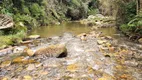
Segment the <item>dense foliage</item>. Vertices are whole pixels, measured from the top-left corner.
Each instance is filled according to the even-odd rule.
[[[2,10],[1,11],[2,14],[6,14],[11,16],[13,17],[15,22],[24,22],[24,24],[30,26],[28,25],[32,26],[35,26],[47,24],[45,20],[47,19],[46,17],[44,5],[42,5],[43,0],[38,1],[40,0],[3,0],[1,6]]]
[[[13,17],[14,22],[15,24],[13,28],[12,29],[0,30],[0,40],[1,38],[0,46],[10,44],[16,43],[21,41],[22,38],[25,38],[27,32],[27,28],[30,28],[35,27],[41,25],[46,25],[47,23],[47,19],[44,6],[43,1],[44,0],[2,0],[0,4],[0,14],[5,14],[9,16]]]
[[[120,26],[120,24],[126,24],[135,17],[136,13],[136,1],[131,0],[133,1],[131,1],[119,0],[117,0],[116,3],[116,4],[118,8],[117,14],[116,17],[117,25]]]
[[[122,31],[124,33],[130,37],[130,38],[134,39],[138,39],[142,37],[142,14],[138,14],[140,15],[137,15],[131,20],[126,24],[123,24],[120,28]]]
[[[121,22],[117,24],[121,24],[120,23],[122,24],[124,25],[120,25],[120,30],[128,36],[129,36],[130,39],[136,40],[142,37],[142,26],[141,28],[142,24],[142,13],[140,13],[136,15],[136,11],[137,13],[136,8],[136,1],[129,1],[131,2],[121,4],[123,7],[122,11],[124,11],[119,14],[119,18],[118,22]]]
[[[87,17],[88,7],[88,5],[84,2],[87,2],[87,0],[2,0],[0,3],[0,14],[5,14],[10,16],[13,17],[14,22],[15,24],[13,28],[9,30],[1,30],[0,32],[1,32],[0,34],[6,36],[4,35],[12,37],[11,35],[16,35],[20,33],[22,36],[21,32],[23,33],[23,37],[24,35],[24,34],[28,32],[26,31],[35,27],[47,25],[51,23],[56,24],[56,22],[62,22],[64,20],[70,20],[70,19],[74,20],[78,19],[85,18]],[[11,38],[7,38],[8,42],[9,41],[13,40]],[[6,42],[1,42],[4,43],[8,43]],[[16,36],[15,38],[17,38]],[[5,41],[4,39],[3,41]],[[11,42],[10,43],[11,45]]]

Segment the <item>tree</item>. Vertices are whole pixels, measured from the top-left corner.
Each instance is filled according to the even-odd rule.
[[[139,14],[142,10],[142,0],[137,0],[137,14]]]

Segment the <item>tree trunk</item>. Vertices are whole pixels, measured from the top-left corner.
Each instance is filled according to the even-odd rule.
[[[142,10],[142,0],[137,0],[137,14],[139,14]]]

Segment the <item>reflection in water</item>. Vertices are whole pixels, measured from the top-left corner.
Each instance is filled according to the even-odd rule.
[[[40,37],[48,37],[55,36],[59,36],[66,32],[70,32],[77,35],[78,34],[85,32],[88,32],[92,30],[89,28],[92,28],[87,26],[77,23],[79,22],[70,22],[68,23],[63,23],[59,25],[51,25],[47,27],[48,26],[38,28],[37,30],[37,28],[32,30],[30,33],[30,35],[33,34],[37,34],[42,36]]]

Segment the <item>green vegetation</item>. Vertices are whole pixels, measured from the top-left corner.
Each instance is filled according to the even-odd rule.
[[[89,9],[88,14],[89,15],[94,15],[99,13],[99,10],[97,9]]]
[[[136,37],[134,38],[138,39],[142,37],[142,14],[138,14],[140,15],[137,15],[130,21],[126,24],[123,24],[120,28],[122,31],[124,33],[130,37],[131,38]]]
[[[36,27],[42,25],[47,25],[47,19],[46,15],[47,16],[45,12],[45,4],[43,4],[45,0],[33,0],[35,1],[31,0],[2,0],[2,3],[0,5],[1,11],[0,9],[0,14],[5,14],[10,16],[13,17],[14,22],[15,24],[13,28],[11,29],[5,30],[1,30],[0,34],[1,34],[0,38],[1,42],[0,40],[0,46],[5,45],[10,45],[14,43],[19,43],[24,38],[25,38],[27,31],[27,29],[33,29],[31,28]],[[22,27],[21,25],[22,23]]]
[[[71,4],[75,5],[76,6],[81,6],[81,1],[79,0],[71,0]]]
[[[70,8],[72,11],[74,13],[70,15],[74,15],[77,11],[80,11],[76,15],[72,17],[79,17],[77,19],[83,18],[88,15],[87,14],[88,6],[84,4],[81,0],[74,0],[66,1],[66,3],[62,2],[61,4],[60,2],[61,0],[56,1],[44,0],[2,0],[2,3],[0,3],[0,14],[5,14],[10,16],[13,17],[14,22],[15,24],[13,28],[11,29],[6,30],[2,30],[3,33],[1,33],[0,34],[2,34],[1,37],[5,37],[7,40],[8,41],[4,40],[0,43],[8,44],[12,44],[14,42],[9,42],[13,39],[11,38],[16,36],[18,35],[17,34],[21,33],[21,32],[26,34],[27,32],[27,30],[29,30],[35,27],[47,25],[51,23],[55,24],[56,22],[60,22],[64,20],[68,20],[68,18],[71,18],[71,16],[67,18],[67,16],[66,18],[67,12]],[[22,24],[24,26],[21,26],[21,22]],[[84,2],[86,2],[85,0]],[[17,38],[19,37],[15,37]],[[21,36],[20,38],[22,38]]]
[[[14,34],[4,35],[0,36],[0,47],[4,45],[11,45],[15,43],[19,43],[23,40],[21,39],[26,37],[26,33],[23,31],[19,31],[18,33]]]
[[[98,7],[99,1],[97,0],[92,0],[89,4],[88,15],[94,15],[99,13]]]
[[[16,23],[15,25],[16,26],[11,29],[0,30],[0,46],[7,45],[11,45],[19,43],[23,40],[22,39],[26,38],[27,29],[23,24],[22,22],[18,22],[20,23]]]
[[[120,26],[120,30],[125,34],[128,36],[129,36],[130,39],[135,39],[133,40],[138,39],[142,37],[142,26],[141,28],[142,24],[142,13],[141,13],[137,15],[136,14],[137,10],[136,12],[136,1],[130,1],[130,2],[122,4],[123,8],[123,12],[124,11],[119,20],[123,20],[121,22],[124,24]]]
[[[116,2],[118,9],[116,17],[117,25],[120,26],[122,24],[126,24],[135,17],[136,13],[136,1],[132,1],[126,2],[123,0],[117,0]]]
[[[0,14],[5,14],[11,16],[13,19],[15,24],[13,28],[11,29],[5,30],[1,30],[0,33],[1,37],[6,37],[8,41],[4,40],[2,40],[7,42],[2,42],[5,44],[10,44],[14,43],[9,41],[13,39],[10,37],[19,38],[14,36],[20,35],[20,33],[22,33],[26,34],[27,32],[27,30],[29,30],[35,27],[47,25],[51,23],[55,24],[57,22],[61,22],[65,20],[76,20],[80,19],[87,18],[88,15],[93,15],[97,14],[101,12],[101,10],[99,12],[99,5],[101,5],[102,0],[91,0],[89,3],[88,0],[46,0],[2,0],[2,2],[0,4]],[[137,35],[137,37],[141,37],[142,31],[141,25],[142,25],[142,18],[141,14],[140,14],[136,16],[136,8],[137,2],[134,0],[127,0],[129,1],[123,0],[117,0],[113,2],[115,2],[117,6],[118,10],[116,20],[120,27],[119,27],[121,31],[127,35],[131,36],[134,35],[134,36]],[[114,8],[109,9],[111,10],[102,11],[103,12],[106,14],[109,12],[111,13]],[[106,1],[107,5],[113,6]],[[104,7],[102,6],[101,6],[102,8]],[[105,9],[106,8],[102,9],[105,10]],[[22,38],[24,37],[19,37]]]
[[[8,0],[3,0],[1,6],[2,9],[1,9],[0,13],[5,14],[12,16],[14,20],[16,23],[19,22],[19,21],[25,23],[23,24],[29,27],[37,26],[42,25],[47,25],[47,22],[44,20],[48,20],[47,19],[46,15],[47,16],[45,12],[45,8],[43,4],[42,6],[43,0],[33,0],[35,1],[29,0],[17,0],[19,1],[15,0],[10,0],[6,1]]]

